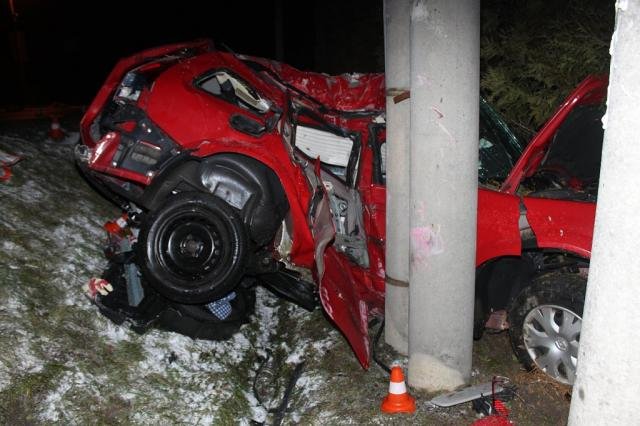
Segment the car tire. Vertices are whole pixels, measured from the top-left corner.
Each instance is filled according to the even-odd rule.
[[[202,304],[218,299],[231,292],[241,280],[248,253],[248,240],[243,222],[235,209],[222,200],[210,194],[195,192],[186,192],[169,197],[164,204],[146,216],[141,225],[137,247],[137,260],[143,274],[153,288],[169,300],[182,304]]]
[[[574,383],[586,286],[586,279],[574,273],[549,273],[536,278],[518,294],[509,307],[510,335],[512,347],[519,361],[529,370],[537,368],[556,381],[570,385]]]

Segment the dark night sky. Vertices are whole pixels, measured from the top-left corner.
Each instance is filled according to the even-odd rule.
[[[9,12],[9,0],[2,0],[0,8],[0,56],[3,64],[0,68],[1,89],[0,105],[25,103],[40,104],[54,101],[78,104],[87,104],[118,59],[146,48],[163,44],[207,37],[226,44],[236,52],[274,58],[276,54],[276,0],[255,2],[233,1],[137,1],[111,0],[106,2],[57,0],[13,0],[19,16],[17,27],[24,32],[28,60],[26,64],[28,91],[22,94],[16,79],[16,66],[10,40],[15,27]],[[383,56],[382,0],[362,0],[347,2],[332,0],[322,2],[282,0],[284,31],[284,61],[300,68],[336,73],[348,71],[383,71]]]

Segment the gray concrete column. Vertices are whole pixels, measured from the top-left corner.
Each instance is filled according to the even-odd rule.
[[[606,117],[602,119],[605,129],[592,255],[581,333],[576,380],[574,387],[569,418],[569,425],[591,425],[610,424],[623,425],[640,424],[640,412],[637,405],[640,392],[640,274],[640,158],[640,110],[638,104],[640,90],[640,2],[617,0],[616,5],[616,24],[610,51],[612,55]]]
[[[409,246],[406,241],[409,231],[409,145],[410,123],[410,101],[407,97],[410,84],[410,62],[409,58],[410,34],[410,16],[412,0],[384,0],[385,82],[387,90],[386,113],[386,188],[386,268],[385,341],[403,355],[408,355],[408,318]]]
[[[479,92],[479,0],[419,0],[414,2],[411,17],[411,109],[410,177],[411,182],[409,324],[409,384],[430,391],[452,389],[469,381],[471,371],[476,239]]]

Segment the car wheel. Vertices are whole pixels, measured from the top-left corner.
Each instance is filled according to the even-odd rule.
[[[218,299],[232,291],[243,276],[248,244],[244,225],[236,210],[221,200],[209,194],[194,192],[186,192],[171,197],[161,206],[145,218],[140,229],[138,247],[138,262],[144,276],[159,293],[172,301],[184,304],[201,304]]]
[[[552,273],[537,277],[530,285],[524,288],[511,304],[509,312],[511,342],[515,353],[521,363],[528,369],[537,368],[558,382],[570,385],[574,384],[582,321],[582,317],[586,286],[586,280],[577,274],[567,273]]]

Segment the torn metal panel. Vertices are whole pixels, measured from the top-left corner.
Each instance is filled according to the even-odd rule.
[[[471,401],[478,398],[492,395],[503,391],[501,384],[489,382],[481,384],[467,387],[461,390],[440,395],[430,400],[431,403],[441,407],[448,407]]]
[[[286,64],[262,58],[246,56],[241,56],[246,63],[257,64],[273,73],[284,83],[291,86],[300,92],[315,100],[326,108],[344,112],[349,111],[383,111],[385,107],[385,97],[384,74],[362,74],[356,73],[331,76],[325,74],[298,70]]]

